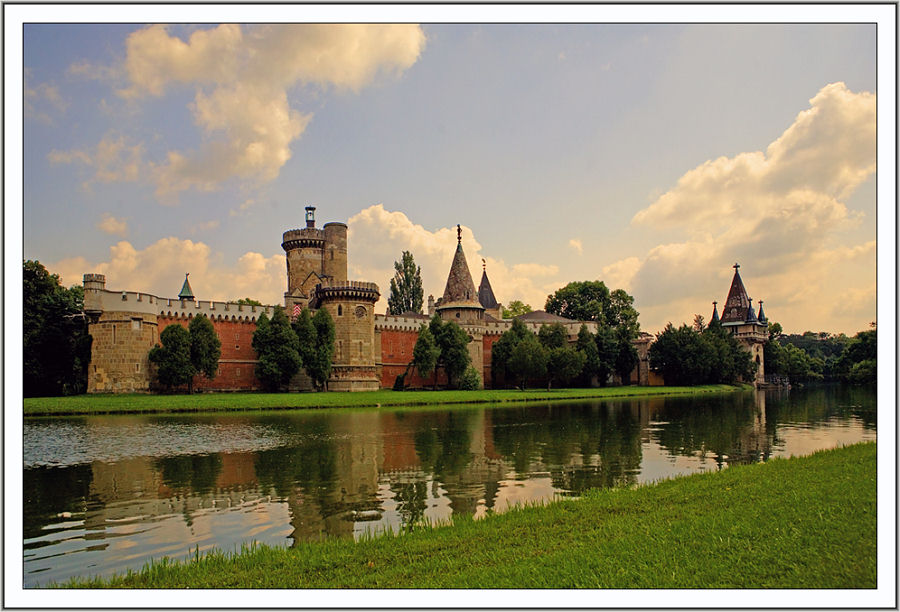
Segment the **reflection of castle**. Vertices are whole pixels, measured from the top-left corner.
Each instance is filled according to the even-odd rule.
[[[468,268],[458,225],[458,241],[442,298],[428,298],[428,315],[409,313],[394,315],[375,314],[374,305],[381,295],[375,283],[347,280],[347,224],[328,222],[321,229],[315,228],[315,207],[306,207],[306,228],[285,231],[282,246],[286,253],[287,285],[283,303],[289,315],[295,315],[304,307],[327,310],[335,322],[335,351],[329,389],[356,391],[392,387],[396,378],[407,370],[420,327],[436,312],[443,320],[456,322],[469,336],[469,355],[485,386],[491,384],[491,351],[493,345],[513,322],[499,318],[501,310],[485,270],[477,291]],[[162,298],[141,292],[107,290],[102,274],[84,274],[84,307],[93,341],[88,376],[88,393],[149,392],[152,378],[148,353],[158,341],[159,332],[171,323],[187,326],[192,318],[202,313],[211,320],[223,347],[217,377],[211,380],[198,376],[194,381],[195,390],[250,390],[260,388],[254,372],[257,359],[251,345],[257,319],[263,313],[271,317],[276,307],[196,300],[186,277],[178,298]],[[722,325],[729,326],[759,364],[757,383],[763,380],[762,345],[765,341],[765,319],[760,301],[760,314],[757,318],[737,271],[723,312]],[[663,383],[649,368],[648,351],[654,337],[643,332],[634,342],[640,359],[629,381],[643,386]],[[537,311],[517,317],[534,333],[547,323],[561,323],[573,344],[583,323]],[[423,387],[435,381],[421,379],[414,370],[406,379],[407,386]],[[295,389],[309,388],[309,378],[300,374],[291,385]],[[585,322],[590,332],[596,332],[596,322]]]

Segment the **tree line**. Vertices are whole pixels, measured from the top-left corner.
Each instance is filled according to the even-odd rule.
[[[764,354],[766,373],[787,378],[792,383],[799,383],[821,381],[842,382],[852,384],[874,384],[877,379],[877,325],[873,322],[869,330],[860,331],[851,338],[846,335],[807,331],[802,334],[784,334],[780,323],[769,322],[769,338],[764,347]]]

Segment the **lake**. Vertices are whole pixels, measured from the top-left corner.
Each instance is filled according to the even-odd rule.
[[[536,503],[581,494],[584,490],[645,483],[676,476],[876,439],[876,390],[825,386],[802,389],[618,401],[570,402],[491,406],[482,405],[390,410],[289,411],[196,416],[111,416],[25,419],[24,426],[24,571],[26,588],[79,575],[103,575],[140,568],[152,558],[180,558],[215,548],[231,552],[252,541],[281,546],[327,538],[359,538],[389,530],[396,534],[412,524],[447,522],[453,514],[480,517],[523,503]]]

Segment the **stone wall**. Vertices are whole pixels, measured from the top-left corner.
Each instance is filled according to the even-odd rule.
[[[92,338],[92,358],[88,368],[88,393],[120,393],[149,392],[151,376],[148,354],[150,350],[158,341],[159,333],[156,314],[131,311],[102,312],[97,321],[90,324],[88,330]]]

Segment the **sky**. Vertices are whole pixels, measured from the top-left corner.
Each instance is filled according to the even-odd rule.
[[[198,300],[250,297],[268,304],[282,303],[286,284],[282,232],[303,226],[304,206],[315,205],[318,227],[333,220],[349,224],[349,277],[377,283],[383,295],[375,311],[384,312],[395,261],[408,249],[421,267],[425,294],[441,297],[461,224],[465,251],[476,286],[484,264],[499,302],[522,301],[539,310],[550,293],[572,281],[599,280],[632,294],[642,330],[652,333],[711,314],[713,301],[724,302],[737,261],[749,296],[789,333],[809,331],[854,334],[876,320],[876,25],[871,23],[559,24],[300,24],[252,25],[26,24],[23,30],[23,258],[39,260],[67,285],[80,284],[83,273],[105,273],[108,288],[176,297],[187,271]]]

